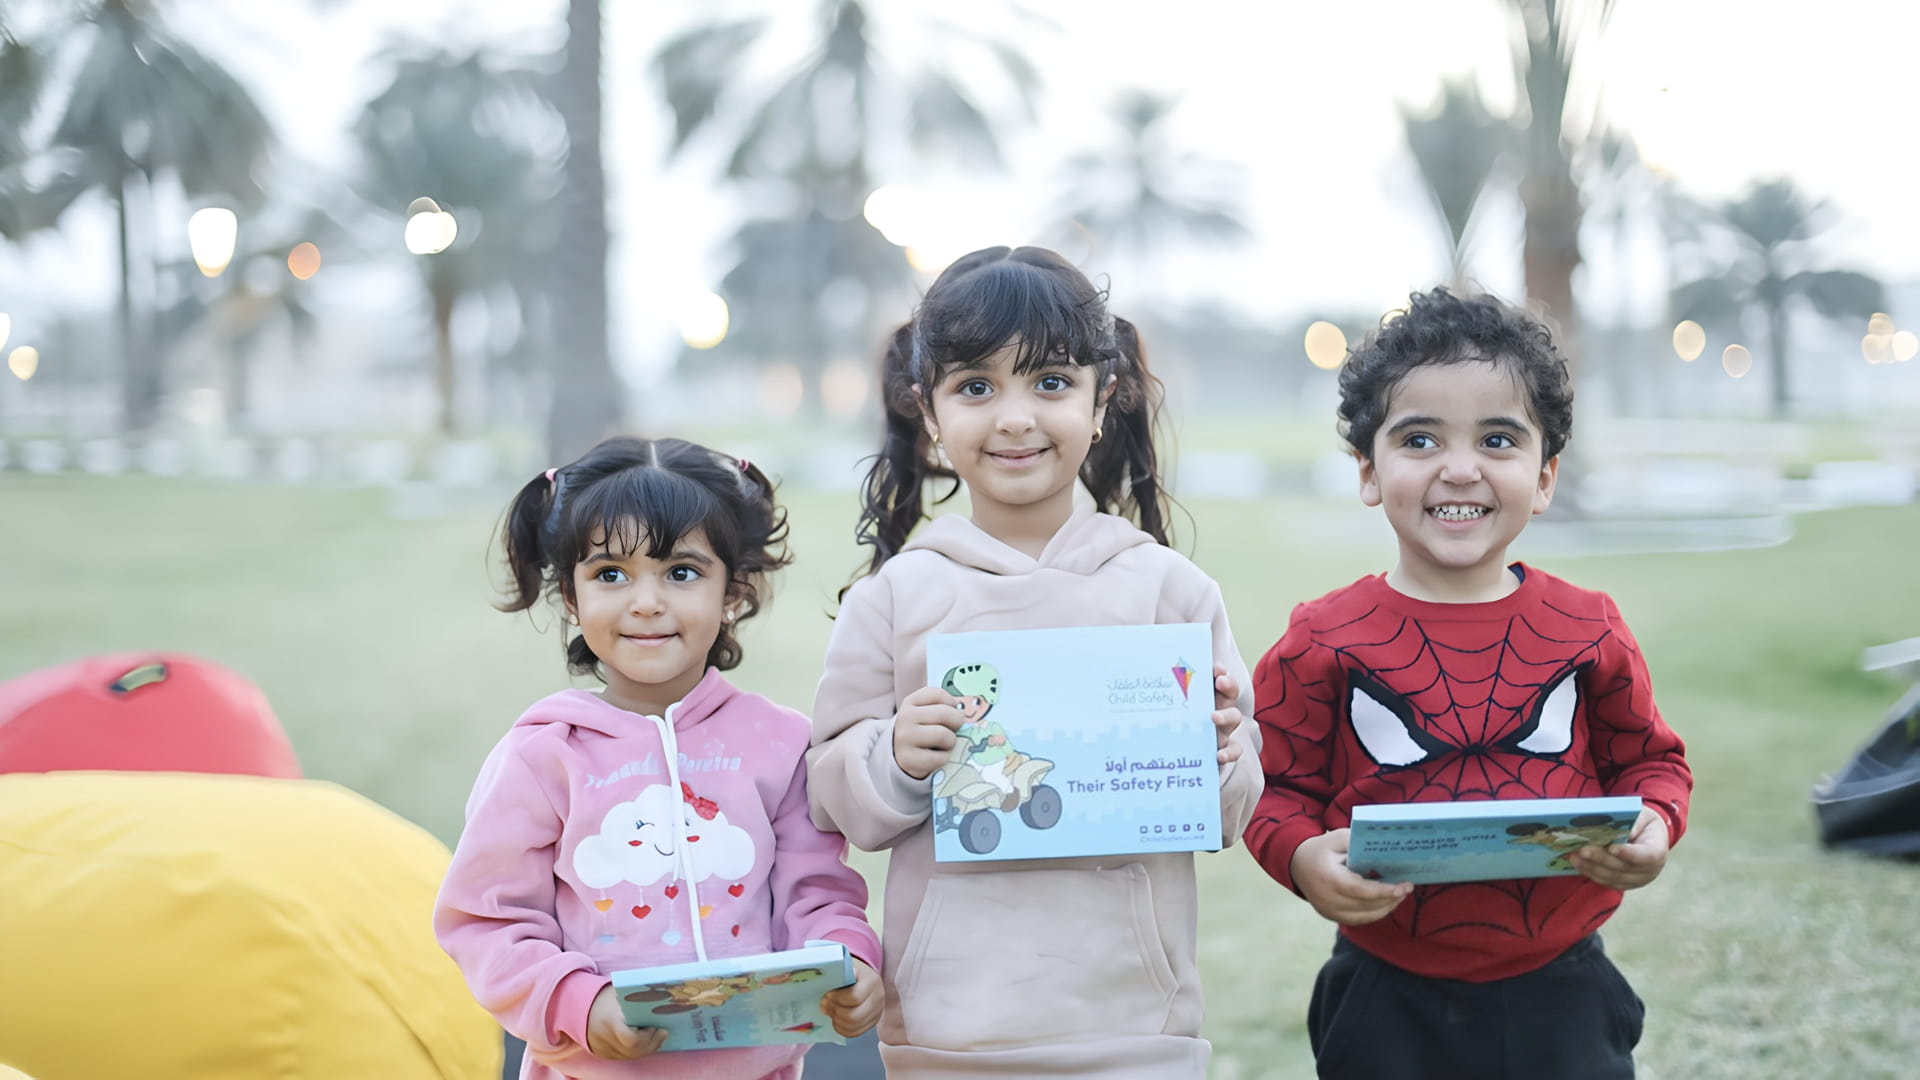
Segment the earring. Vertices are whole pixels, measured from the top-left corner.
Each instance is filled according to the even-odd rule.
[[[1103,432],[1097,428],[1092,437],[1091,441],[1093,444],[1097,444],[1103,439]]]

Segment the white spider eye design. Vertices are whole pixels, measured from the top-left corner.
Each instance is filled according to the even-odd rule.
[[[1367,754],[1377,763],[1384,766],[1407,766],[1426,760],[1433,751],[1416,737],[1410,709],[1401,698],[1356,672],[1350,674],[1349,717],[1356,736]],[[1398,710],[1380,699],[1386,697],[1399,705]]]
[[[1538,755],[1557,755],[1565,752],[1571,745],[1573,721],[1578,703],[1577,676],[1580,669],[1564,672],[1540,699],[1534,716],[1516,733],[1522,736],[1511,744],[1515,749]]]

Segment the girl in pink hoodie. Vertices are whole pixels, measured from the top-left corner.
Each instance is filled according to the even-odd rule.
[[[929,775],[944,765],[965,718],[954,695],[927,682],[926,641],[933,633],[1197,622],[1211,625],[1222,832],[1229,842],[1240,835],[1262,790],[1247,678],[1216,583],[1168,544],[1153,432],[1158,390],[1131,325],[1108,315],[1102,293],[1061,257],[1043,249],[998,247],[962,256],[933,283],[910,324],[896,333],[885,367],[886,441],[868,476],[859,539],[873,548],[869,573],[848,589],[833,629],[815,702],[809,785],[815,821],[867,850],[889,850],[884,920],[887,1000],[878,1038],[890,1080],[1084,1076],[1115,1080],[1203,1080],[1210,1049],[1201,1032],[1194,855],[1187,852],[995,862],[936,863]],[[939,478],[965,485],[970,513],[945,515],[925,524],[924,482]]]
[[[683,440],[612,438],[571,464],[536,476],[512,501],[502,533],[512,583],[503,610],[523,612],[545,597],[557,600],[577,632],[568,643],[569,669],[601,678],[603,691],[565,690],[538,701],[522,715],[484,762],[467,807],[467,821],[437,901],[434,930],[481,1004],[529,1048],[522,1077],[793,1079],[804,1045],[659,1053],[665,1032],[627,1026],[609,981],[611,971],[798,947],[810,939],[838,941],[855,956],[856,983],[822,995],[822,1011],[844,1037],[870,1030],[881,1011],[878,940],[865,919],[866,883],[845,862],[845,841],[810,822],[804,760],[811,725],[805,716],[733,687],[721,674],[742,657],[734,627],[756,612],[767,575],[787,563],[785,516],[760,470]]]

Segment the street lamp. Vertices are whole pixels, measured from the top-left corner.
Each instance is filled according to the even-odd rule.
[[[232,210],[218,207],[208,207],[195,212],[189,219],[187,226],[188,239],[194,261],[205,277],[211,278],[219,276],[229,264],[234,253],[237,236],[237,219]]]

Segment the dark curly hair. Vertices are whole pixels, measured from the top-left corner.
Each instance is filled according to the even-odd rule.
[[[526,611],[544,597],[574,600],[573,568],[599,545],[625,544],[628,553],[644,539],[649,558],[665,559],[685,535],[699,528],[729,574],[728,599],[738,614],[730,624],[724,620],[706,662],[725,671],[737,666],[743,653],[734,634],[738,624],[758,612],[769,573],[792,562],[786,547],[787,515],[775,502],[773,485],[761,470],[743,459],[731,459],[685,439],[614,437],[600,442],[575,462],[535,477],[521,489],[507,509],[501,533],[511,582],[498,609],[509,612]],[[577,674],[598,674],[599,659],[579,634],[567,646],[568,669]]]
[[[1525,390],[1530,417],[1542,430],[1544,462],[1560,454],[1571,436],[1573,387],[1567,362],[1555,347],[1546,325],[1488,295],[1457,297],[1442,287],[1427,292],[1411,294],[1408,308],[1396,318],[1386,320],[1351,351],[1339,374],[1339,431],[1360,457],[1372,460],[1374,438],[1387,413],[1393,391],[1413,369],[1423,366],[1483,360],[1507,371]]]
[[[935,454],[923,421],[924,397],[950,370],[984,365],[1001,347],[1017,342],[1014,372],[1039,370],[1057,357],[1094,370],[1100,386],[1112,385],[1101,435],[1078,472],[1099,509],[1129,518],[1161,544],[1169,543],[1167,496],[1155,448],[1163,387],[1151,371],[1136,327],[1106,310],[1106,295],[1062,256],[1044,248],[998,246],[963,255],[937,277],[908,323],[894,330],[882,360],[882,401],[886,414],[882,445],[864,480],[857,541],[873,548],[866,574],[878,571],[927,515],[923,486],[931,479],[952,485],[935,497],[936,505],[958,492],[959,479]]]

